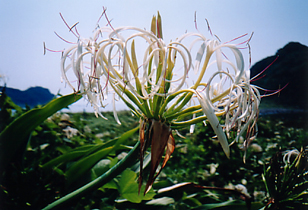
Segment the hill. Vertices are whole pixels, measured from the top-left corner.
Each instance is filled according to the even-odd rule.
[[[270,97],[265,97],[261,103],[264,108],[284,108],[304,110],[308,111],[308,96],[307,92],[308,88],[308,47],[297,42],[290,42],[282,48],[277,51],[275,55],[266,58],[256,63],[251,69],[251,78],[263,70],[269,65],[277,58],[277,60],[263,73],[265,76],[259,80],[251,82],[251,83],[266,89],[273,90],[277,90],[283,87],[288,84],[286,88],[281,91],[280,93]]]
[[[48,89],[41,87],[36,86],[38,87],[31,87],[26,90],[22,91],[21,90],[7,87],[0,87],[0,91],[5,91],[5,92],[12,100],[15,104],[21,107],[25,107],[27,105],[32,108],[38,105],[43,105],[47,103],[55,97]]]

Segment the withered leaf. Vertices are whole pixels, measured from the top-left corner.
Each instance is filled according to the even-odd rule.
[[[148,179],[144,193],[145,195],[147,192],[151,187],[154,181],[166,164],[174,150],[175,146],[175,142],[173,137],[172,134],[170,126],[168,126],[160,121],[152,120],[151,123],[152,124],[150,128],[149,137],[151,140],[151,162],[149,178]],[[160,163],[161,159],[166,147],[167,147],[165,158],[161,167],[160,171],[155,175],[157,169]],[[139,182],[139,187],[141,187],[141,185]]]
[[[140,191],[142,183],[143,166],[143,162],[145,150],[144,146],[145,144],[144,145],[145,137],[145,129],[146,123],[145,121],[140,119],[140,124],[139,133],[140,149],[140,172],[138,180],[139,182],[138,190],[138,194],[140,194]]]

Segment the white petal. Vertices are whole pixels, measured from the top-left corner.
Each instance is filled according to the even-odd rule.
[[[116,121],[120,126],[121,124],[121,123],[117,115],[116,109],[115,106],[115,93],[113,93],[112,104],[113,102],[113,111],[114,117]]]
[[[217,136],[220,143],[223,149],[223,150],[228,158],[230,157],[230,151],[228,142],[226,137],[220,124],[218,119],[209,103],[209,101],[205,96],[203,93],[198,93],[203,96],[201,98],[197,93],[199,101],[204,113],[209,121],[214,131]]]

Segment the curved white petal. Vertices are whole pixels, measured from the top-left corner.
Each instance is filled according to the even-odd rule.
[[[210,105],[209,101],[203,93],[199,93],[200,95],[197,94],[198,98],[199,101],[203,111],[211,125],[214,131],[217,136],[220,143],[223,149],[223,150],[228,158],[230,157],[230,151],[228,142],[225,134],[224,133],[222,128],[217,117],[214,112],[214,111]]]

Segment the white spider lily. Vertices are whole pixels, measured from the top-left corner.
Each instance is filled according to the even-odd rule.
[[[148,31],[134,27],[105,28],[97,28],[92,39],[81,39],[78,34],[78,43],[63,53],[61,64],[62,73],[63,77],[70,87],[85,95],[98,114],[98,106],[104,106],[103,103],[109,93],[113,94],[112,101],[115,119],[120,124],[115,107],[115,97],[117,96],[130,108],[134,115],[140,117],[140,164],[139,191],[141,187],[143,158],[147,146],[151,141],[151,162],[149,178],[145,189],[145,193],[150,189],[155,179],[166,164],[174,150],[175,146],[172,130],[179,134],[178,129],[189,126],[192,133],[196,123],[209,121],[227,157],[230,157],[229,143],[226,137],[230,138],[231,131],[235,130],[236,136],[233,142],[246,132],[247,138],[243,145],[245,149],[255,137],[259,103],[261,98],[257,88],[249,83],[249,71],[244,71],[244,62],[242,54],[237,45],[228,43],[222,44],[218,41],[209,39],[198,33],[188,33],[173,41],[165,43],[162,38],[161,20],[159,15],[152,20],[151,31]],[[163,154],[166,149],[165,158],[159,172],[155,175]],[[74,79],[69,79],[69,69],[74,75]],[[192,57],[196,58],[195,65],[192,65]],[[225,51],[229,51],[230,60],[226,55]],[[75,87],[72,82],[78,78]],[[186,42],[191,39],[193,39],[187,46]],[[219,122],[223,118],[223,125]],[[196,78],[193,82],[190,78]],[[192,75],[193,71],[196,76]]]
[[[170,129],[176,130],[190,125],[192,133],[196,123],[208,120],[217,136],[228,158],[230,154],[228,139],[231,131],[235,130],[237,134],[234,141],[246,132],[247,140],[244,145],[246,148],[255,137],[259,103],[261,98],[257,88],[250,84],[249,71],[244,71],[244,62],[242,54],[237,45],[228,43],[222,44],[218,41],[209,39],[198,33],[188,33],[173,41],[165,43],[162,38],[160,16],[153,18],[151,32],[136,27],[100,28],[96,30],[92,39],[78,39],[78,43],[64,52],[61,64],[63,77],[70,87],[85,95],[97,113],[99,105],[104,107],[103,103],[109,93],[113,93],[113,102],[115,119],[120,123],[115,110],[115,94],[130,108],[133,113],[144,121],[157,125],[162,121],[162,126],[167,125]],[[75,87],[68,76],[71,69],[78,81]],[[230,59],[226,56],[225,51],[229,51]],[[225,119],[222,125],[218,117]],[[193,39],[187,47],[186,41]],[[192,63],[192,57],[196,58],[194,65]],[[189,81],[190,78],[195,78],[195,81]],[[192,76],[193,71],[197,76]]]

